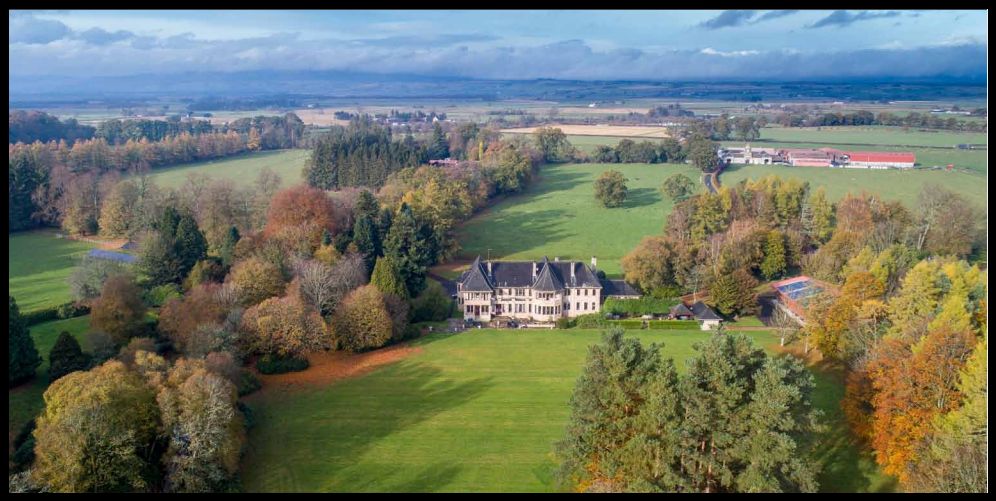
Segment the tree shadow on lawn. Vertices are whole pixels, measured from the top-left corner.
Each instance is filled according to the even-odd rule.
[[[384,483],[385,470],[356,463],[385,439],[476,398],[493,386],[492,378],[482,377],[454,381],[433,365],[410,361],[402,361],[357,378],[343,380],[323,388],[277,393],[251,403],[256,422],[249,436],[249,448],[243,461],[242,476],[245,480],[263,478],[265,482],[247,485],[247,489],[288,491],[435,490],[445,487],[459,471],[459,462],[435,462],[415,481],[405,481],[390,485]],[[402,473],[412,465],[396,462],[391,468]],[[446,459],[446,450],[440,449],[427,459]],[[370,458],[371,463],[388,463],[392,458]]]
[[[638,188],[628,191],[626,199],[624,203],[624,208],[634,208],[651,205],[658,203],[661,199],[658,190],[651,188]]]
[[[460,252],[460,256],[471,259],[480,253],[486,259],[487,249],[491,248],[491,257],[496,258],[547,246],[555,242],[574,236],[574,234],[563,230],[560,226],[565,219],[576,217],[563,209],[549,209],[531,212],[494,212],[486,221],[477,221],[478,225],[482,224],[487,227],[474,231],[482,236],[474,242],[468,242],[466,227],[459,236],[460,240],[467,243],[465,248]]]

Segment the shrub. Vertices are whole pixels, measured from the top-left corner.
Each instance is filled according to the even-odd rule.
[[[90,357],[83,353],[79,343],[73,336],[66,331],[62,331],[56,341],[49,353],[49,381],[53,382],[67,374],[77,371],[87,369],[90,361]]]
[[[68,302],[57,307],[56,311],[58,319],[69,319],[85,315],[90,313],[90,308],[83,304],[79,304],[75,302]]]
[[[52,307],[21,314],[26,326],[30,326],[58,319],[58,313],[57,308]]]
[[[247,352],[265,355],[276,355],[282,357],[301,357],[306,353],[332,348],[333,338],[323,320],[316,312],[307,308],[295,297],[289,296],[284,298],[270,298],[247,310],[243,316],[241,329],[246,335],[243,341]]]
[[[572,319],[567,317],[561,317],[556,320],[556,327],[559,329],[568,329],[574,326],[576,322]]]
[[[344,300],[333,317],[334,330],[340,348],[352,352],[358,352],[381,347],[390,341],[395,330],[395,325],[385,303],[384,295],[373,285],[367,285],[358,288],[349,294]]]
[[[262,384],[256,376],[251,372],[247,370],[242,370],[240,373],[239,379],[237,383],[238,393],[240,397],[253,393],[261,388]]]
[[[698,321],[692,320],[652,320],[648,322],[650,329],[667,330],[696,330],[700,327]]]
[[[575,324],[578,328],[587,329],[604,328],[609,326],[609,321],[604,318],[603,314],[599,313],[590,313],[592,314],[580,315],[574,319]]]
[[[439,283],[434,280],[428,280],[426,289],[412,301],[412,322],[435,321],[443,321],[450,317],[453,309],[454,303],[445,290]]]
[[[27,469],[34,460],[34,450],[35,440],[33,436],[33,432],[36,427],[36,422],[33,417],[32,419],[23,424],[13,443],[14,453],[11,457],[11,461],[13,465],[12,471],[19,472]]]
[[[625,299],[607,298],[602,308],[602,313],[610,313],[623,316],[637,316],[651,314],[667,314],[672,306],[678,303],[674,298],[661,299],[649,296],[645,296],[637,299]]]
[[[307,359],[302,357],[281,357],[267,354],[259,358],[256,363],[257,369],[263,374],[269,375],[300,371],[307,369],[310,365]]]

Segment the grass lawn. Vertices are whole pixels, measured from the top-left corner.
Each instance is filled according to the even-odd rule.
[[[906,207],[912,209],[916,207],[916,200],[924,186],[928,184],[936,184],[958,192],[981,208],[987,208],[986,179],[981,176],[958,172],[936,171],[916,171],[826,168],[814,167],[798,167],[775,165],[731,165],[720,176],[721,185],[731,186],[745,179],[756,179],[772,174],[786,179],[795,177],[808,182],[813,188],[823,186],[832,200],[840,199],[849,192],[856,194],[865,191],[877,194],[884,199],[901,201]]]
[[[28,312],[65,303],[71,300],[67,279],[83,254],[95,246],[90,243],[62,238],[56,238],[54,230],[39,230],[35,231],[12,233],[8,236],[9,245],[8,264],[9,294],[14,296],[21,311]]]
[[[195,173],[209,176],[214,179],[230,179],[238,185],[248,185],[254,182],[261,171],[268,167],[282,178],[282,186],[289,186],[303,181],[302,172],[311,150],[303,149],[290,149],[249,153],[222,159],[186,164],[153,170],[151,176],[160,186],[176,188],[181,186],[186,180],[188,174]]]
[[[761,139],[765,141],[780,141],[885,145],[930,146],[951,148],[959,144],[988,144],[987,134],[983,133],[964,132],[940,130],[923,131],[913,128],[905,131],[900,127],[872,126],[843,126],[839,127],[809,127],[801,128],[767,127],[761,129]]]
[[[80,341],[84,351],[89,351],[81,336],[90,329],[89,316],[84,316],[71,319],[53,321],[35,325],[29,328],[37,350],[44,360],[38,368],[34,379],[9,391],[8,407],[9,443],[18,432],[23,424],[40,413],[44,405],[42,396],[49,383],[48,378],[48,356],[59,335],[62,331],[67,331],[74,335]]]
[[[620,259],[645,236],[660,234],[672,203],[658,191],[665,178],[676,173],[682,173],[693,179],[699,189],[704,189],[699,179],[700,173],[690,166],[669,164],[559,164],[542,167],[540,178],[524,193],[501,201],[465,223],[458,231],[458,238],[463,248],[458,257],[470,260],[479,254],[486,258],[489,248],[491,257],[508,260],[549,258],[574,259],[589,262],[591,256],[598,258],[598,268],[613,276],[621,276]],[[605,209],[595,200],[593,184],[598,175],[610,169],[620,170],[628,179],[629,194],[622,208]]]
[[[456,334],[436,333],[413,342],[422,350],[405,359],[362,376],[325,386],[268,393],[265,388],[250,404],[256,418],[241,476],[246,491],[465,491],[541,492],[556,490],[554,443],[561,439],[570,412],[568,401],[590,344],[600,341],[599,331],[493,330],[483,329]],[[818,373],[816,402],[825,411],[831,432],[817,454],[829,465],[820,481],[826,491],[890,490],[893,484],[878,471],[868,454],[861,454],[847,434],[837,405],[842,389],[838,380]],[[664,342],[665,350],[683,371],[684,361],[693,356],[692,344],[710,335],[700,331],[634,331],[645,342]],[[752,331],[747,334],[767,347],[776,341],[769,332]]]

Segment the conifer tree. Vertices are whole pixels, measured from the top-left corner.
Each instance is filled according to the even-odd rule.
[[[52,382],[74,371],[86,370],[89,364],[89,357],[83,352],[77,339],[66,331],[62,331],[52,348],[49,357],[49,381]]]
[[[31,337],[25,321],[21,314],[13,296],[9,296],[8,337],[9,372],[9,386],[13,386],[34,376],[36,369],[42,361]]]

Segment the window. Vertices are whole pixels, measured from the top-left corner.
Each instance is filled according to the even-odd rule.
[[[584,289],[584,295],[587,296],[588,296],[588,289]]]

